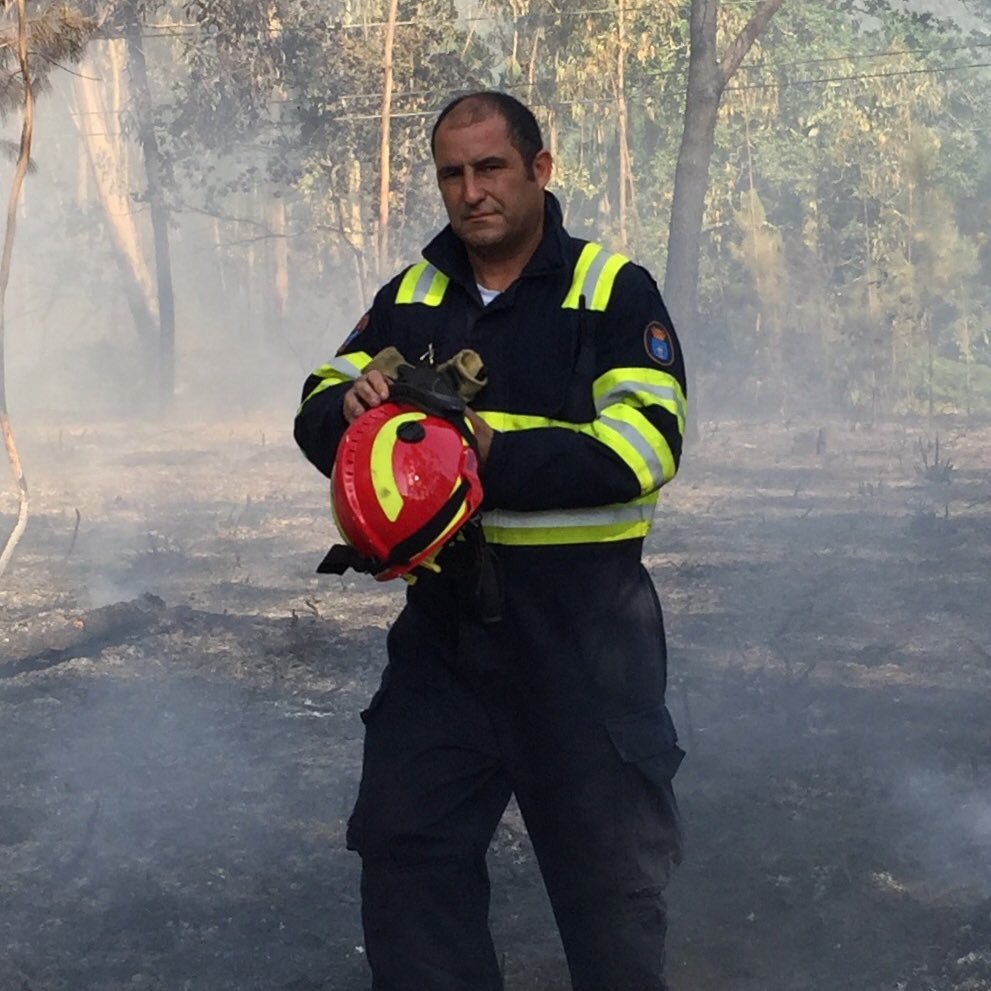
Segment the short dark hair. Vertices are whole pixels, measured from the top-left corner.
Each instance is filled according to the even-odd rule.
[[[458,96],[444,107],[437,119],[431,133],[431,154],[435,153],[436,134],[440,126],[449,115],[460,107],[466,118],[464,123],[475,123],[496,114],[505,120],[511,144],[520,154],[528,174],[533,177],[533,164],[536,156],[544,147],[542,135],[536,119],[531,110],[513,96],[499,91],[477,91]]]

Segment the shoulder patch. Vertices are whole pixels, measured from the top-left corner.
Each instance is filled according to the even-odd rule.
[[[370,311],[366,311],[342,343],[337,353],[338,356],[344,354],[357,337],[366,329],[370,322]]]
[[[670,367],[674,361],[674,348],[671,334],[664,325],[657,321],[651,321],[646,327],[644,333],[644,343],[648,356],[656,363],[664,367]]]

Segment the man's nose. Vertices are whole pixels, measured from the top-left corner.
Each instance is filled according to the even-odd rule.
[[[463,174],[463,196],[465,203],[474,205],[481,202],[485,195],[484,191],[478,182],[473,170],[466,169]]]

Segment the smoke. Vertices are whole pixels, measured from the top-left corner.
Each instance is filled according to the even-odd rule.
[[[330,888],[329,876],[356,881],[340,836],[351,789],[340,777],[355,774],[347,761],[317,784],[298,754],[337,720],[288,719],[285,710],[236,686],[177,679],[62,678],[40,693],[28,686],[6,688],[0,702],[14,701],[4,719],[35,720],[34,751],[26,744],[5,755],[6,783],[0,790],[0,820],[17,833],[0,833],[6,875],[0,923],[6,967],[31,987],[262,988],[289,986],[290,980],[315,981],[326,961],[322,933],[343,931],[340,920],[329,918],[341,895]],[[360,942],[355,923],[344,934],[352,946]],[[38,721],[45,725],[45,748],[39,753]],[[10,985],[11,974],[0,969],[0,984]]]
[[[979,897],[991,896],[991,789],[972,772],[939,770],[934,768],[915,768],[896,781],[893,798],[893,807],[900,817],[901,827],[895,827],[903,853],[918,862],[919,870],[933,886],[971,891]]]

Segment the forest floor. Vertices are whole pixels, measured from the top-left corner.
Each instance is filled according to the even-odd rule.
[[[0,587],[0,991],[362,991],[368,987],[359,918],[357,857],[344,849],[343,833],[360,771],[361,721],[384,664],[384,633],[401,605],[401,589],[363,579],[318,578],[312,571],[333,538],[324,481],[300,458],[279,419],[255,417],[235,423],[186,422],[169,429],[143,424],[30,422],[19,433],[34,504],[29,529]],[[645,558],[665,605],[671,658],[670,705],[688,754],[676,783],[687,825],[688,853],[670,888],[669,976],[675,991],[988,991],[991,977],[991,424],[948,419],[934,425],[903,421],[859,431],[844,423],[709,423],[662,500]],[[492,845],[493,926],[510,991],[563,991],[568,985],[562,954],[521,820],[511,808]],[[0,493],[0,534],[11,526],[16,501],[9,485]]]

